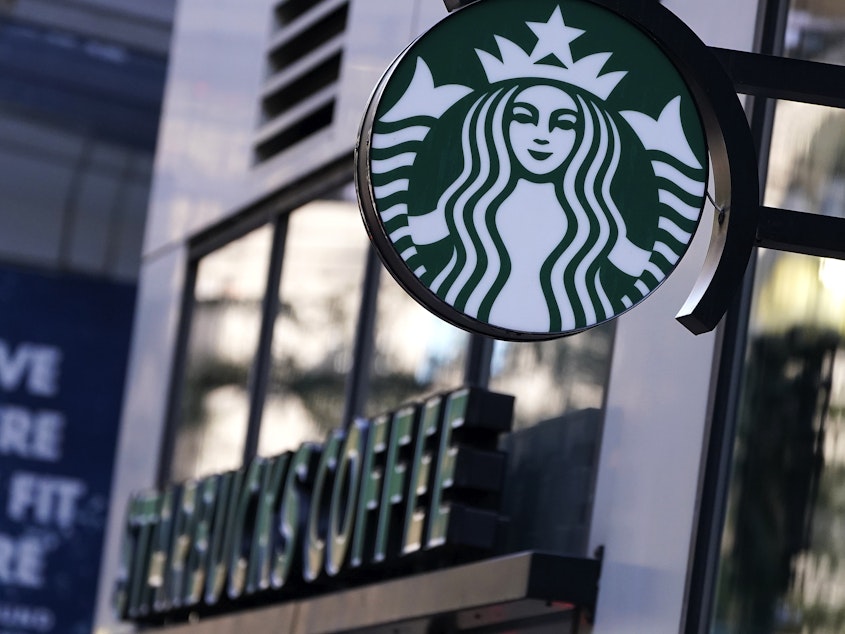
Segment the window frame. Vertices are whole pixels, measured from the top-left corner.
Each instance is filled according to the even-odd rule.
[[[347,156],[254,204],[248,206],[224,222],[198,234],[189,240],[184,288],[182,292],[179,322],[166,410],[165,433],[160,449],[156,477],[157,486],[163,487],[170,483],[187,368],[188,353],[194,310],[197,273],[202,259],[250,232],[268,224],[272,226],[273,236],[260,316],[261,323],[256,350],[250,366],[248,385],[249,408],[242,464],[247,464],[257,455],[262,413],[267,393],[272,362],[272,336],[279,305],[279,289],[282,277],[288,219],[292,212],[329,191],[347,185],[353,181],[353,156]],[[383,265],[371,244],[367,251],[364,275],[358,292],[360,301],[356,317],[350,369],[345,382],[342,428],[347,428],[357,416],[362,415],[366,404],[370,370],[375,349],[376,305]],[[488,387],[494,340],[473,333],[469,339],[463,379],[466,385]]]
[[[691,542],[690,561],[682,630],[686,634],[709,634],[715,612],[721,543],[725,524],[738,420],[738,412],[756,271],[757,252],[754,248],[741,286],[721,324],[717,348],[719,355],[713,370],[712,399],[708,416],[709,424],[702,463],[697,514]],[[791,0],[760,0],[754,54],[713,48],[733,79],[737,92],[749,96],[747,111],[753,141],[757,152],[761,193],[765,192],[775,111],[778,100],[790,100],[845,109],[845,99],[832,93],[830,86],[841,86],[845,68],[817,62],[784,57],[784,41]],[[761,219],[757,235],[757,246],[807,254],[845,259],[845,247],[831,248],[826,242],[845,222],[842,218],[823,217],[809,213],[767,208],[761,204]],[[786,234],[798,230],[801,235],[785,242],[778,241],[778,228],[772,225],[772,220],[789,222]]]

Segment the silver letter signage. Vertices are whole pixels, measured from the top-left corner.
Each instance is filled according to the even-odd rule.
[[[258,457],[242,469],[138,495],[131,500],[127,511],[121,567],[115,584],[114,607],[120,617],[154,624],[186,617],[193,612],[201,615],[307,594],[316,581],[323,591],[337,578],[341,588],[357,582],[356,571],[378,571],[380,576],[400,574],[413,566],[428,566],[480,557],[492,551],[500,524],[498,502],[504,478],[504,455],[496,449],[498,436],[510,429],[514,398],[467,387],[371,420],[359,420],[347,431],[331,431],[322,447],[307,442],[295,452],[271,458]]]

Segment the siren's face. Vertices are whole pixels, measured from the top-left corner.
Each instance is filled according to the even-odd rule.
[[[572,97],[561,89],[546,85],[537,85],[524,89],[515,96],[511,107],[508,131],[511,147],[518,161],[530,174],[542,176],[552,173],[562,166],[571,153],[576,141],[576,126],[579,119],[576,104]]]

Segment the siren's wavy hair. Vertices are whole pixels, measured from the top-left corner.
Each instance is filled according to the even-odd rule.
[[[601,282],[600,270],[620,234],[625,234],[624,221],[611,196],[610,190],[619,164],[620,132],[612,117],[588,94],[560,82],[519,82],[483,94],[472,103],[461,130],[463,171],[439,198],[438,207],[443,211],[450,234],[457,237],[451,259],[431,284],[431,289],[457,309],[486,322],[494,302],[510,274],[510,259],[495,223],[496,211],[513,190],[523,169],[508,146],[510,116],[515,98],[527,87],[541,83],[559,88],[573,97],[577,106],[579,122],[575,146],[563,166],[545,177],[554,183],[557,197],[568,219],[566,233],[545,260],[540,271],[541,285],[547,299],[550,318],[550,331],[587,327],[612,316],[614,310]],[[531,222],[530,210],[526,210],[525,222]]]

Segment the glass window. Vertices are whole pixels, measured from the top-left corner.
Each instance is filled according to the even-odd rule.
[[[451,389],[463,384],[469,335],[435,316],[412,299],[398,284],[386,270],[381,270],[376,311],[374,356],[369,379],[369,388],[365,416],[374,416],[408,402],[438,391]]]
[[[845,627],[845,462],[845,347],[845,265],[842,261],[770,252],[760,254],[747,350],[726,526],[723,534],[714,632],[735,634],[811,632],[815,634],[835,634]]]
[[[503,513],[510,518],[504,546],[506,552],[534,549],[571,555],[582,555],[587,552],[592,499],[602,424],[602,413],[615,329],[612,322],[569,337],[537,343],[511,343],[498,341],[494,343],[490,373],[490,389],[515,395],[513,432],[501,439],[500,446],[508,455],[508,468],[502,504]]]
[[[784,46],[786,56],[790,57],[836,64],[845,64],[845,4],[838,0],[792,0],[788,15]]]
[[[512,343],[497,341],[494,346],[491,368],[490,389],[516,395],[514,429],[518,429],[562,416],[573,411],[602,407],[609,369],[614,327],[612,322],[566,338],[536,343]]]
[[[784,101],[777,104],[772,136],[768,183],[765,199],[767,205],[805,212],[842,216],[845,203],[845,114],[842,110],[809,104]],[[845,64],[845,4],[839,0],[793,0],[788,13],[784,47],[784,56],[833,64]]]
[[[468,367],[470,334],[441,320],[415,302],[375,260],[348,187],[308,202],[279,220],[278,231],[267,225],[202,258],[198,263],[185,370],[170,478],[180,480],[239,467],[257,438],[257,455],[272,456],[293,449],[308,441],[322,441],[328,431],[344,426],[350,414],[372,417],[414,400],[464,385],[468,376],[486,377],[488,367]],[[489,388],[518,395],[515,429],[562,421],[565,415],[586,410],[596,416],[602,407],[613,333],[611,324],[565,339],[542,343],[494,344]],[[265,286],[272,271],[280,271],[276,315],[263,314]],[[257,349],[262,331],[269,342],[268,349]],[[285,242],[273,248],[273,233]],[[363,367],[353,367],[353,357],[361,359]],[[473,363],[486,363],[482,353]]]
[[[179,399],[180,406],[171,469],[171,480],[182,480],[240,467],[243,457],[249,412],[249,377],[257,347],[273,231],[271,226],[266,225],[230,243],[200,260],[197,269],[183,389]]]
[[[845,399],[845,262],[763,250],[758,255],[738,411],[737,428],[725,526],[722,533],[715,610],[710,631],[720,634],[835,634],[845,629]],[[841,110],[781,101],[776,110],[765,202],[769,205],[807,212],[845,217],[845,114]],[[828,0],[796,0],[790,10],[785,44],[788,55],[839,64],[845,62],[845,4]]]
[[[347,199],[328,198],[313,201],[293,212],[288,219],[279,296],[279,310],[273,330],[272,361],[268,390],[262,416],[258,451],[260,455],[273,455],[289,449],[294,449],[306,440],[322,440],[328,430],[343,426],[346,378],[351,367],[355,326],[358,315],[362,282],[369,243],[355,203]]]
[[[845,111],[816,105],[784,101],[777,104],[774,122],[765,203],[770,206],[811,213],[842,217],[845,213]]]

